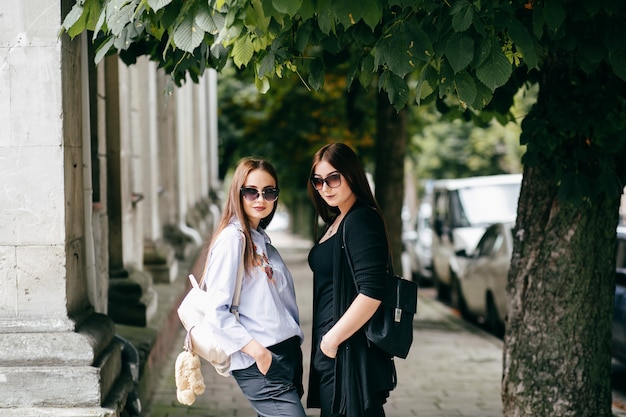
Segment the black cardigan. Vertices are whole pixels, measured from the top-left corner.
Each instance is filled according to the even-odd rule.
[[[333,273],[334,322],[336,322],[345,312],[357,295],[355,280],[359,288],[359,292],[370,297],[378,299],[382,299],[383,281],[388,275],[386,271],[388,260],[388,244],[382,219],[376,211],[360,203],[356,203],[344,218],[337,231],[339,235],[334,244]],[[335,363],[335,389],[332,410],[348,417],[362,417],[366,410],[376,405],[385,403],[390,391],[395,387],[396,374],[393,358],[369,342],[362,328],[340,345]],[[307,407],[319,409],[319,376],[311,365],[307,401]],[[354,269],[355,279],[351,274],[343,244],[344,226],[345,228],[345,240]],[[319,341],[314,340],[311,358],[312,364],[315,350],[319,348]]]

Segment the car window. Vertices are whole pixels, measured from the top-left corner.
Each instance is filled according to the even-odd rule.
[[[458,219],[464,226],[486,224],[498,222],[506,222],[515,220],[517,211],[517,206],[521,184],[516,183],[510,184],[489,185],[467,188],[458,190],[458,206],[461,211],[458,215]]]
[[[497,252],[502,243],[502,236],[498,233],[496,228],[489,228],[485,233],[479,243],[477,247],[477,256],[482,257],[490,256]]]

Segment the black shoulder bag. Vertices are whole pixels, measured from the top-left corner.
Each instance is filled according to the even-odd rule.
[[[394,274],[391,265],[391,260],[389,256],[389,275],[386,281],[385,292],[380,306],[365,326],[365,332],[368,340],[390,355],[405,359],[408,355],[413,339],[413,318],[416,312],[418,287],[416,282],[407,280]],[[353,265],[345,239],[345,224],[342,233],[342,245],[345,249],[346,254],[351,273],[356,286],[356,282]]]

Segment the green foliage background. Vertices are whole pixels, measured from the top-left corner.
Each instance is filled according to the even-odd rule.
[[[226,171],[234,166],[239,158],[250,155],[260,156],[271,160],[279,175],[282,202],[288,203],[306,198],[306,187],[313,155],[323,144],[340,141],[347,143],[355,149],[366,167],[371,170],[374,145],[373,134],[374,128],[375,100],[368,98],[369,93],[363,90],[346,95],[344,75],[327,75],[325,81],[326,87],[322,90],[312,92],[295,76],[285,77],[266,94],[260,94],[255,87],[253,76],[249,71],[239,71],[229,66],[218,77],[218,87],[221,176],[226,175]]]
[[[270,160],[278,171],[282,192],[281,201],[289,204],[306,198],[306,186],[313,154],[324,144],[334,141],[344,141],[356,149],[367,170],[373,175],[376,98],[373,91],[355,87],[350,92],[346,92],[345,75],[339,70],[334,74],[326,73],[324,89],[310,92],[297,76],[285,77],[265,94],[260,94],[255,86],[252,72],[229,66],[219,74],[219,120],[221,176],[234,166],[239,158],[249,155],[261,156]],[[498,121],[495,117],[478,125],[470,116],[460,119],[456,113],[464,110],[444,108],[448,112],[444,115],[436,108],[435,103],[411,108],[408,119],[409,143],[407,156],[412,162],[412,173],[419,189],[421,179],[437,179],[522,172],[521,157],[526,147],[520,145],[520,122],[536,98],[536,89],[522,90],[516,95],[510,118]]]

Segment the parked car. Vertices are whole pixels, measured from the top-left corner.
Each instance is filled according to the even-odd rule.
[[[522,178],[522,174],[510,174],[435,181],[433,191],[431,226],[433,231],[432,250],[433,279],[439,299],[448,300],[459,267],[456,261],[455,253],[463,251],[470,256],[488,225],[498,222],[508,222],[516,220],[517,206]]]
[[[476,319],[484,323],[490,332],[501,337],[504,333],[507,311],[507,297],[506,288],[508,275],[513,247],[513,222],[494,223],[486,229],[472,254],[468,256],[464,251],[458,252],[458,256],[462,257],[463,264],[453,283],[451,291],[451,302],[461,313],[465,318]]]
[[[468,256],[462,251],[456,254],[461,258],[462,266],[456,280],[457,285],[453,287],[451,297],[452,303],[461,313],[465,318],[481,320],[491,332],[499,336],[503,335],[505,327],[508,306],[506,288],[513,246],[513,231],[514,223],[497,223],[488,227],[485,232],[472,255]],[[620,226],[617,230],[616,269],[616,283],[613,320],[612,351],[612,356],[626,364],[626,226]]]
[[[432,274],[432,252],[431,248],[432,242],[432,231],[430,227],[430,219],[432,210],[430,202],[423,202],[419,207],[417,216],[415,222],[409,225],[403,232],[402,238],[405,252],[408,258],[410,270],[413,280],[417,281],[422,285],[427,285],[431,284]]]
[[[613,323],[612,350],[612,356],[621,361],[626,363],[626,226],[619,226],[617,232],[616,272],[616,284]]]

